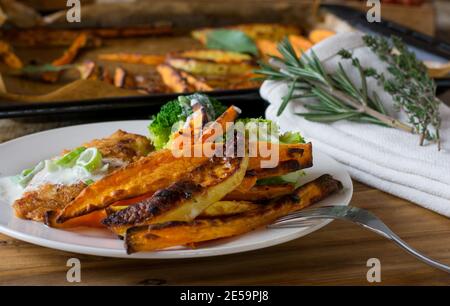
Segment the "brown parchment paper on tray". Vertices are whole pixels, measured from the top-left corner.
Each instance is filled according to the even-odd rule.
[[[271,22],[295,24],[306,30],[311,23],[311,13],[314,1],[260,1],[250,0],[208,1],[203,0],[177,1],[157,1],[138,1],[131,3],[114,3],[85,5],[81,6],[82,23],[70,23],[66,21],[65,11],[54,15],[50,18],[52,22],[51,27],[58,28],[82,28],[135,26],[149,24],[168,23],[173,25],[175,34],[171,36],[165,36],[118,39],[104,39],[101,47],[83,49],[76,60],[77,64],[86,60],[92,60],[112,71],[116,67],[120,66],[132,73],[150,77],[156,75],[155,67],[147,65],[125,64],[97,60],[98,53],[133,52],[139,53],[162,54],[173,51],[201,48],[200,44],[189,36],[189,31],[194,28],[256,22]],[[58,83],[52,84],[8,75],[6,67],[1,64],[0,71],[8,94],[0,94],[0,101],[11,101],[27,103],[51,101],[64,101],[105,97],[137,95],[137,91],[112,88],[105,83],[92,84],[88,81],[70,84],[79,78],[77,71],[66,71]],[[25,64],[34,63],[49,63],[63,53],[65,48],[53,47],[28,47],[14,46],[15,51]]]

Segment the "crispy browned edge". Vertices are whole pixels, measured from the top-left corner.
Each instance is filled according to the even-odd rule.
[[[183,221],[171,221],[158,224],[147,225],[132,227],[127,230],[125,237],[125,245],[127,253],[130,254],[134,253],[138,251],[133,246],[131,242],[132,236],[145,232],[149,232],[147,234],[150,238],[153,237],[151,230],[159,230],[178,226],[201,227],[205,225],[212,225],[219,226],[228,222],[247,217],[252,217],[264,214],[272,210],[276,210],[285,205],[294,204],[298,203],[300,200],[298,194],[301,190],[306,188],[310,185],[315,185],[319,186],[321,191],[319,195],[311,198],[309,200],[308,206],[320,201],[337,191],[343,189],[342,183],[328,174],[325,174],[312,181],[296,189],[292,194],[281,197],[265,207],[261,209],[253,210],[239,214],[219,218],[203,219],[197,219],[189,222]],[[250,229],[250,231],[256,229],[256,227]],[[304,207],[299,207],[299,209],[306,208]]]
[[[211,182],[207,185],[203,185],[198,182],[197,176],[201,176],[214,166],[219,159],[224,160],[223,158],[212,158],[209,162],[200,166],[190,173],[187,178],[174,183],[167,188],[159,190],[151,197],[120,211],[113,213],[103,220],[103,224],[107,226],[137,225],[143,222],[147,219],[156,217],[172,209],[181,203],[207,191],[211,187],[216,185],[223,181],[218,179]],[[242,158],[226,158],[226,162],[233,163],[233,169],[227,173],[227,177],[232,176],[239,168]]]

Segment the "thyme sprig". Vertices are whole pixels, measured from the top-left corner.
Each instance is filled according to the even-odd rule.
[[[411,133],[419,133],[425,138],[439,137],[438,129],[433,135],[427,128],[425,133],[422,127],[428,122],[438,128],[438,119],[414,121],[411,116],[408,124],[388,115],[377,93],[368,86],[368,78],[375,78],[384,83],[389,84],[389,89],[384,89],[392,94],[390,90],[396,88],[392,83],[374,69],[370,67],[366,68],[361,65],[359,60],[346,50],[339,51],[339,55],[345,60],[351,60],[353,66],[358,70],[361,86],[356,85],[350,78],[340,62],[337,70],[333,73],[326,72],[321,62],[313,52],[309,55],[304,54],[299,58],[288,40],[284,39],[277,47],[282,57],[273,57],[270,64],[260,63],[261,68],[255,72],[261,74],[268,79],[286,81],[289,85],[289,89],[278,110],[277,115],[281,114],[291,100],[299,98],[315,98],[313,102],[307,102],[303,105],[308,111],[304,113],[296,113],[309,121],[324,122],[332,122],[342,120],[348,120],[357,122],[372,123],[399,129]],[[394,100],[405,101],[393,94]],[[378,55],[382,55],[383,50],[379,49]],[[415,76],[410,76],[409,80],[413,80]],[[420,121],[421,127],[415,124]],[[384,58],[389,57],[384,52]],[[427,100],[431,98],[427,94]],[[410,65],[415,64],[410,61]],[[409,109],[413,109],[412,104]],[[437,109],[437,105],[432,106]]]
[[[383,74],[373,71],[373,77],[377,78],[387,92],[392,95],[396,107],[403,110],[407,114],[409,122],[420,136],[420,145],[423,145],[425,139],[437,141],[440,148],[440,139],[439,132],[441,121],[439,110],[439,106],[441,102],[436,96],[436,86],[434,81],[430,77],[424,64],[416,58],[415,54],[408,49],[400,38],[396,37],[391,38],[392,43],[382,37],[370,36],[368,35],[363,38],[366,44],[380,59],[388,64],[388,70],[392,77],[388,78]]]

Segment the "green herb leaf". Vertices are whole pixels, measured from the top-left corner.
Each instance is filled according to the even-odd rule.
[[[214,49],[218,49],[237,52],[245,53],[249,53],[254,55],[258,55],[258,50],[253,40],[247,35],[244,32],[236,30],[219,29],[217,30],[213,30],[208,33],[206,43],[207,48]]]

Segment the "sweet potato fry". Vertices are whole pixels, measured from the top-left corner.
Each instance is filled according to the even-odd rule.
[[[248,176],[248,174],[247,173],[245,177],[239,186],[235,189],[235,191],[240,192],[245,192],[251,189],[255,185],[258,178],[255,176]]]
[[[83,33],[76,37],[76,38],[68,49],[64,52],[62,56],[52,61],[52,66],[61,66],[66,65],[72,63],[78,54],[80,50],[86,46],[89,38],[87,34]],[[60,73],[51,71],[53,72],[47,72],[42,74],[42,80],[49,82],[55,82],[58,80]]]
[[[104,208],[117,201],[141,195],[147,193],[151,193],[168,186],[182,177],[187,173],[191,171],[207,161],[209,157],[186,157],[178,158],[173,155],[172,151],[163,149],[156,151],[145,157],[125,167],[114,172],[100,180],[90,185],[68,205],[64,209],[58,216],[56,220],[58,223],[62,223],[70,219]]]
[[[289,38],[289,40],[293,47],[298,57],[301,57],[301,55],[313,46],[313,43],[306,38],[300,35],[290,35]]]
[[[323,40],[336,34],[334,31],[332,31],[324,29],[316,29],[311,31],[308,37],[310,41],[314,44],[316,44]]]
[[[300,144],[285,144],[263,143],[257,143],[256,146],[258,148],[267,148],[268,151],[273,152],[278,152],[278,161],[281,162],[294,159],[298,161],[302,168],[306,168],[311,167],[313,162],[312,157],[312,143]],[[262,157],[259,149],[257,156],[250,156],[249,165],[248,169],[250,170],[254,169],[267,168],[262,166],[262,162],[270,160],[270,157]],[[249,146],[252,146],[251,142]],[[278,164],[274,165],[278,167]]]
[[[225,27],[225,29],[232,29],[241,31],[248,35],[253,40],[266,39],[274,41],[279,41],[285,37],[289,35],[296,35],[301,33],[298,27],[289,25],[256,23],[254,24],[244,24],[233,26]],[[206,45],[207,36],[214,28],[206,28],[192,31],[191,33],[192,36],[203,44]]]
[[[256,185],[248,190],[244,191],[236,190],[236,189],[227,194],[224,198],[224,200],[233,201],[263,201],[279,197],[285,195],[290,194],[294,189],[294,185],[286,183],[288,184],[268,185]]]
[[[241,112],[241,110],[235,106],[232,105],[226,109],[224,113],[219,116],[212,124],[204,129],[203,129],[201,137],[201,143],[204,143],[209,140],[214,140],[210,138],[215,134],[214,128],[215,129],[217,129],[220,125],[220,130],[226,133],[230,123],[235,121]],[[222,136],[216,134],[217,137]]]
[[[274,56],[281,57],[281,55],[277,48],[277,42],[265,39],[260,39],[255,42],[259,51],[262,55],[267,57]]]
[[[248,164],[248,157],[238,158],[221,158],[217,157],[212,159],[205,164],[200,166],[190,173],[186,174],[184,178],[168,187],[158,191],[151,197],[136,204],[130,206],[125,209],[110,215],[102,222],[119,235],[123,235],[127,228],[139,225],[150,224],[171,221],[188,221],[192,220],[211,204],[216,202],[222,198],[228,193],[239,185],[243,178]]]
[[[292,172],[306,168],[311,166],[310,162],[302,166],[301,161],[294,159],[290,159],[292,160],[281,161],[277,167],[273,168],[259,168],[247,171],[246,178],[250,176],[257,177],[258,179],[284,175]]]
[[[66,222],[61,224],[56,222],[56,218],[58,213],[55,211],[47,211],[44,216],[44,223],[48,226],[56,228],[69,228],[82,227],[101,228],[105,228],[106,226],[102,224],[102,220],[107,217],[106,209],[101,209],[103,210],[98,210],[82,216],[71,219]]]
[[[217,63],[213,61],[209,60],[202,60],[190,58],[179,58],[171,57],[166,60],[167,64],[177,69],[183,70],[189,73],[201,75],[205,76],[210,75],[239,75],[251,72],[257,67],[246,62],[242,63]]]
[[[19,29],[17,28],[0,30],[0,33],[5,39],[15,45],[31,47],[36,46],[67,46],[71,44],[76,37],[82,33],[85,33],[94,37],[94,45],[98,46],[101,42],[100,38],[112,38],[141,37],[157,35],[164,35],[169,34],[173,31],[170,25],[161,25],[155,26],[147,26],[116,28],[97,28],[77,30],[73,30],[46,28]]]
[[[323,175],[315,180],[297,189],[291,194],[281,198],[259,209],[252,210],[239,214],[220,218],[202,219],[198,219],[189,222],[177,221],[169,222],[147,226],[140,226],[128,229],[125,238],[125,244],[128,254],[140,251],[150,251],[162,249],[174,246],[184,245],[221,238],[230,237],[246,233],[263,226],[270,224],[282,216],[309,206],[342,189],[342,185],[339,181],[335,180],[329,175]]]
[[[199,77],[193,75],[184,71],[179,71],[179,72],[181,76],[195,91],[199,91],[203,92],[212,91],[213,89],[205,80]]]
[[[103,54],[98,55],[98,59],[108,61],[120,62],[136,64],[154,65],[158,65],[163,63],[165,59],[164,55],[143,54],[133,53],[109,53]]]
[[[189,143],[192,144],[196,143],[201,144],[214,141],[214,137],[219,137],[226,133],[229,127],[228,123],[234,122],[240,113],[240,109],[234,106],[230,106],[228,109],[209,125],[204,127],[206,115],[203,107],[196,110],[194,112],[191,116],[190,120],[187,124],[187,128],[183,127],[171,136],[172,142],[172,150],[183,150],[186,142],[185,140],[191,138]],[[202,135],[197,138],[196,135],[200,135],[200,131]],[[202,130],[198,130],[199,126]]]
[[[255,209],[261,208],[261,205],[248,201],[219,201],[212,204],[205,209],[197,218],[212,218],[214,217],[234,215],[240,213],[241,213]]]
[[[178,70],[171,66],[166,64],[160,64],[156,68],[162,79],[165,85],[173,91],[178,93],[182,93],[191,91],[191,88],[185,79],[181,75]]]
[[[253,60],[251,56],[247,54],[229,51],[219,50],[203,49],[201,50],[189,50],[180,52],[174,55],[174,57],[189,58],[193,59],[206,60],[212,61],[218,63],[226,63],[224,64],[235,63],[250,62]]]
[[[13,69],[19,69],[23,68],[23,64],[22,62],[13,51],[11,47],[7,42],[3,41],[0,40],[0,56],[5,64],[9,67]]]

